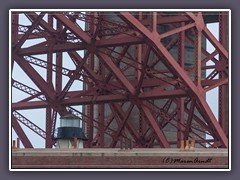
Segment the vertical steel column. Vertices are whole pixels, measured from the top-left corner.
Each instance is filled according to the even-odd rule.
[[[52,146],[52,127],[53,125],[51,113],[51,107],[47,107],[46,110],[46,136],[45,147],[47,148],[51,148]],[[54,54],[51,52],[50,51],[47,55],[47,82],[49,85],[49,87],[52,87],[52,65],[51,65],[53,62],[52,55]],[[48,15],[48,23],[52,28],[53,26],[53,18],[49,13]]]
[[[57,52],[56,55],[56,67],[57,65],[56,72],[56,95],[59,96],[61,94],[62,90],[62,52]],[[62,26],[58,20],[57,22],[57,31],[60,33],[62,29]]]
[[[136,49],[136,58],[138,63],[137,78],[139,84],[140,82],[140,86],[141,86],[142,82],[144,77],[142,77],[144,72],[143,69],[145,69],[145,67],[143,67],[144,61],[147,61],[147,59],[142,59],[144,58],[148,58],[148,54],[147,57],[146,57],[144,53],[149,53],[145,50],[147,49],[145,45],[139,44]],[[146,130],[146,122],[143,115],[142,109],[139,109],[139,131],[142,137],[145,132]],[[138,18],[141,22],[143,18],[143,16],[142,12],[139,12],[138,17]],[[143,91],[142,90],[141,88],[142,87],[137,87],[135,88],[140,88],[138,93]]]
[[[12,13],[11,20],[12,25],[12,29],[11,34],[12,32],[11,37],[11,43],[12,43],[11,47],[15,47],[16,43],[17,45],[18,39],[18,31],[19,17],[18,13]],[[12,72],[13,72],[13,68],[14,64],[13,57],[11,61],[12,65],[11,63]]]
[[[85,127],[87,128],[87,136],[88,140],[86,144],[87,147],[91,148],[93,139],[93,117],[94,119],[93,114],[94,109],[93,108],[93,104],[88,105],[86,106],[87,110],[87,120],[86,120],[87,122]]]
[[[100,103],[99,105],[98,103],[98,130],[97,134],[98,138],[97,138],[98,140],[97,147],[102,148],[104,147],[104,122],[105,124],[104,119],[105,115],[104,110],[105,112],[104,103]],[[102,77],[104,77],[104,68],[100,59],[98,59],[98,75]],[[95,28],[97,27],[93,25],[93,34],[97,33],[94,31],[98,30]],[[102,93],[101,90],[99,91],[100,95]],[[95,16],[97,14],[94,14],[94,18]],[[105,18],[103,14],[103,19]],[[96,65],[94,62],[94,66]],[[93,67],[94,69],[97,67]],[[99,23],[101,23],[100,21]],[[93,40],[95,40],[94,38]],[[92,60],[94,60],[93,58]],[[100,37],[101,39],[101,36]]]
[[[152,15],[152,32],[157,33],[157,12],[153,12]]]
[[[184,137],[184,141],[185,143],[187,139],[188,141],[190,130],[191,132],[191,126],[194,113],[195,106],[196,102],[196,100],[192,100],[190,107],[190,111],[189,112],[187,121],[185,126]]]
[[[97,147],[103,148],[104,146],[104,108],[105,110],[104,105],[104,103],[100,103],[98,106],[98,123],[99,121],[98,128],[99,126],[98,131],[98,142]]]
[[[88,141],[86,143],[86,147],[90,147],[89,148],[92,146],[93,136],[94,131],[93,128],[94,109],[94,104],[88,104],[90,105],[85,105],[86,109],[86,113],[87,117],[86,122],[86,126],[84,127],[87,127],[86,132],[87,130],[87,135]],[[91,53],[88,58],[87,64],[88,64],[92,71],[93,69],[94,71],[94,55],[95,54]],[[93,87],[91,83],[91,82],[89,83],[87,83],[83,86],[87,89],[92,89]]]
[[[100,103],[98,106],[98,119],[99,123],[98,136],[99,136],[98,141],[98,147],[103,148],[104,146],[104,128],[105,120],[104,122],[105,114],[105,107],[104,103]],[[99,59],[99,75],[102,77],[104,77],[105,70],[103,66],[101,61]]]
[[[46,109],[46,131],[45,129],[46,133],[46,137],[45,146],[47,148],[51,148],[52,146],[52,125],[53,121],[52,123],[51,113],[51,109],[52,108],[48,107]]]
[[[178,101],[178,105],[177,103],[178,109],[178,115],[177,132],[177,147],[180,148],[181,146],[181,140],[185,139],[184,138],[184,133],[183,135],[184,130],[183,126],[184,122],[184,98],[179,98]],[[179,63],[183,70],[184,69],[185,69],[184,59],[185,53],[184,55],[185,45],[185,33],[186,32],[182,31],[178,34],[178,59]],[[182,21],[180,24],[181,27],[185,25],[184,21],[183,23]]]
[[[228,93],[228,85],[223,85],[219,87],[219,122],[225,134],[228,135]],[[227,22],[228,20],[228,16],[226,13],[222,12],[221,12],[219,16],[219,40],[223,47],[227,49],[228,49],[228,43],[227,39],[228,33],[228,26]],[[225,66],[224,70],[219,72],[219,79],[223,79],[227,78],[226,72],[227,73],[228,73],[228,71],[226,67],[227,66],[226,59],[219,52],[219,60],[220,64],[224,67]],[[226,71],[225,73],[224,71],[225,69]]]
[[[143,91],[142,86],[141,88],[144,78],[144,76],[146,67],[150,52],[150,48],[149,48],[145,45],[139,45],[137,56],[139,64],[139,69],[137,78],[138,80],[138,85],[136,86],[137,92],[138,93],[142,93]],[[145,132],[147,127],[146,118],[145,120],[144,115],[141,108],[139,110],[139,131],[141,135],[145,134]]]
[[[94,104],[88,104],[90,105],[85,105],[86,109],[87,118],[86,121],[86,125],[87,129],[86,129],[88,141],[86,143],[86,147],[87,147],[91,148],[92,146],[94,131],[93,127],[94,109]],[[96,32],[96,26],[94,23],[96,16],[97,18],[97,13],[95,12],[91,12],[87,15],[89,15],[94,18],[91,18],[90,22],[86,23],[86,29],[89,30],[90,33],[92,37],[93,37]],[[92,53],[91,52],[88,58],[86,63],[88,64],[92,71],[93,70],[94,72],[94,54]],[[87,89],[93,89],[92,82],[87,81],[85,85],[84,83],[84,87]],[[88,82],[90,83],[87,83]]]
[[[18,27],[19,21],[18,17],[19,17],[18,13],[12,13],[11,20],[12,25],[12,29],[11,33],[12,31],[11,39],[12,47],[13,47],[17,44],[18,40]]]
[[[201,31],[197,28],[195,31],[195,38],[194,51],[195,55],[194,53],[195,59],[194,64],[195,68],[194,79],[195,83],[198,87],[199,89],[201,86]]]

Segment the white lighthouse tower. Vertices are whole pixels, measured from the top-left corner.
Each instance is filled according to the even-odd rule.
[[[55,133],[55,137],[54,137],[56,141],[56,148],[83,148],[83,141],[87,139],[84,134],[82,127],[79,125],[81,125],[81,121],[78,117],[71,114],[67,115],[60,118],[60,127],[58,127]]]

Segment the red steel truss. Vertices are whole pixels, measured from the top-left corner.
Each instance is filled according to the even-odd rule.
[[[45,140],[45,148],[51,148],[54,144],[53,136],[56,126],[57,116],[71,113],[79,117],[83,121],[85,134],[88,139],[83,146],[88,147],[110,148],[119,147],[122,141],[131,142],[133,147],[159,147],[163,148],[180,147],[181,140],[194,139],[199,147],[228,148],[228,12],[96,12],[20,12],[12,11],[11,18],[11,39],[12,47],[11,51],[12,71],[16,72],[15,67],[16,63],[30,79],[34,85],[18,77],[12,77],[12,88],[25,93],[27,97],[12,103],[12,127],[21,140],[25,148],[32,148],[32,137],[28,137],[22,129],[23,124]],[[215,117],[206,100],[206,93],[217,87],[219,91],[219,118]],[[45,109],[46,115],[41,127],[34,123],[35,109]],[[219,40],[216,39],[206,26],[207,22],[219,22]],[[203,44],[203,40],[208,40],[216,49],[210,53]],[[186,61],[187,45],[193,52],[191,59],[192,64],[188,65]],[[26,110],[30,110],[34,113],[29,119],[22,114]],[[74,82],[81,82],[83,86],[72,90]],[[171,135],[168,134],[167,127],[171,129]],[[65,65],[67,63],[72,64],[71,68]],[[206,70],[211,71],[207,76]],[[84,107],[80,111],[78,107]],[[40,72],[39,68],[45,70]],[[82,25],[87,25],[84,29]]]

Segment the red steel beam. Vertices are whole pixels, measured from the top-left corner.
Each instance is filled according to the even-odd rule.
[[[105,105],[104,103],[100,103],[99,105],[98,103],[98,120],[100,123],[101,124],[98,129],[98,140],[97,147],[103,148],[105,143],[104,129],[105,121]],[[100,60],[98,64],[99,68],[99,76],[104,77],[104,73],[105,69],[102,62]]]
[[[140,57],[137,58],[142,61],[142,62],[139,73],[140,73],[137,86],[136,89],[136,91],[137,95],[140,91],[143,84],[145,72],[149,57],[151,50],[150,46],[149,48],[148,46],[145,53],[144,51],[145,54],[144,55],[142,59],[141,57],[143,56],[140,56],[140,53],[143,53],[141,52],[139,52],[139,55]]]
[[[49,22],[48,24],[45,20],[41,19],[39,23],[39,25],[43,28],[51,35],[55,33],[56,31],[50,24],[49,26]],[[38,19],[38,14],[35,12],[29,12],[31,13],[27,13],[27,17],[32,21],[36,21],[37,17]]]
[[[12,29],[11,34],[11,43],[12,47],[16,46],[17,42],[18,42],[18,38],[19,34],[18,33],[19,17],[18,13],[13,13],[11,16]]]
[[[215,57],[218,53],[216,50],[211,53],[212,54],[208,53],[208,51],[202,47],[202,49],[201,50],[204,55],[208,57],[208,59],[204,59],[202,60],[202,64],[206,63],[208,61],[206,60],[211,60],[216,64],[219,62]],[[191,38],[186,34],[186,39],[190,44],[194,45],[194,40]]]
[[[112,110],[112,112],[116,112],[119,118],[120,119],[124,119],[125,115],[126,115],[121,106],[117,103],[111,103],[110,106]],[[126,126],[127,130],[128,130],[135,141],[138,141],[140,137],[139,134],[135,128],[131,123],[130,121],[126,121]],[[123,134],[122,135],[124,138]]]
[[[12,126],[13,128],[20,139],[22,143],[25,148],[33,148],[33,146],[29,139],[23,130],[18,122],[14,116],[12,116],[12,122],[11,120]]]
[[[54,13],[53,16],[54,17],[58,20],[65,26],[73,33],[79,38],[83,41],[88,44],[91,44],[91,39],[77,24],[73,22],[69,19],[63,14],[59,13]]]
[[[39,89],[45,94],[47,98],[51,99],[54,98],[54,92],[51,90],[46,82],[32,66],[22,58],[16,55],[17,54],[12,54],[13,58],[19,65],[29,77],[32,77],[32,79]]]
[[[18,51],[21,47],[31,34],[33,30],[37,27],[39,23],[42,19],[45,14],[45,12],[41,12],[38,16],[36,20],[32,23],[31,27],[29,28],[27,32],[25,32],[25,33],[22,37],[18,42],[14,48],[13,47],[13,52],[14,52]]]
[[[84,106],[84,110],[86,108],[85,112],[87,117],[86,118],[86,122],[85,124],[87,129],[86,130],[87,134],[86,134],[88,139],[86,143],[85,142],[85,146],[90,148],[92,147],[93,137],[94,129],[93,125],[94,113],[94,106],[93,104],[89,104]],[[94,54],[92,53],[90,53],[89,58],[86,64],[90,65],[89,66],[89,70],[91,70],[91,72],[94,68]],[[89,28],[91,36],[92,35],[97,33],[97,28],[93,23],[89,23]],[[91,90],[93,89],[93,85],[90,83],[86,83],[84,87],[85,91]],[[82,59],[77,53],[77,57],[79,62],[83,60]],[[93,13],[89,13],[95,17],[97,16],[97,13],[95,12],[91,12]],[[95,79],[97,78],[94,73],[92,73],[95,78]],[[91,22],[95,21],[92,18]]]
[[[86,64],[83,63],[83,68],[88,75],[90,76],[93,81],[97,83],[98,82],[103,80],[98,76],[97,75],[93,70],[91,67]],[[83,60],[79,54],[76,52],[72,51],[68,53],[70,57],[77,61],[79,64],[82,64]]]
[[[58,44],[54,45],[50,50],[49,46],[44,45],[46,44],[39,44],[39,46],[32,46],[25,48],[21,48],[18,53],[18,54],[23,56],[32,55],[45,54],[50,52],[54,53],[59,52],[67,52],[77,50],[84,50],[85,48],[85,43],[76,43],[64,42],[66,43]],[[50,40],[46,42],[48,43],[48,44],[52,42]]]
[[[45,148],[52,148],[52,135],[51,137],[52,133],[52,118],[51,109],[52,108],[48,107],[46,109],[46,135]]]
[[[181,89],[173,90],[165,90],[159,91],[157,87],[155,91],[155,89],[148,91],[147,91],[140,93],[138,97],[141,99],[156,99],[176,97],[183,97],[187,95],[187,92]]]
[[[57,98],[59,97],[62,91],[62,71],[63,61],[62,63],[63,59],[63,55],[62,52],[58,52],[57,54],[56,52],[56,73],[55,88],[56,88],[55,93]],[[59,32],[62,31],[63,27],[62,26],[58,21],[57,24],[57,29]]]
[[[157,12],[152,12],[152,32],[157,32],[157,18],[158,20],[157,16]]]
[[[70,88],[74,81],[75,80],[76,80],[79,73],[82,69],[83,66],[87,59],[89,55],[89,52],[87,52],[82,60],[78,65],[77,63],[76,69],[72,74],[70,77],[70,78],[61,92],[58,96],[57,100],[60,101],[63,99],[64,99],[65,96]]]
[[[228,123],[227,125],[228,119],[228,101],[227,103],[228,97],[227,98],[228,90],[228,85],[226,84],[219,86],[219,113],[218,111],[219,122],[225,133],[228,137]],[[219,16],[219,40],[221,44],[222,44],[224,48],[228,48],[227,35],[227,27],[228,29],[227,21],[228,15],[224,14],[226,13],[221,13]],[[227,79],[229,79],[228,78],[224,71],[220,71],[219,74],[219,79],[223,81]],[[226,66],[225,64],[226,60],[222,54],[220,54],[219,59],[220,62],[224,68],[225,70]]]
[[[158,37],[159,39],[163,39],[164,38],[180,32],[185,31],[188,29],[192,28],[197,25],[194,23],[190,23],[192,24],[185,25],[178,28],[176,28],[160,35]]]
[[[45,111],[46,111],[46,128],[45,126],[46,136],[45,147],[48,148],[52,148],[52,136],[51,138],[52,132],[52,128],[53,124],[52,119],[52,113],[51,115],[52,109],[49,107],[47,107]],[[52,71],[53,57],[53,53],[48,53],[47,56],[47,73],[47,82],[52,89],[53,89],[52,76]],[[48,23],[52,28],[53,24],[53,17],[50,15],[48,15]]]
[[[228,60],[228,53],[226,49],[224,48],[222,44],[220,44],[220,43],[215,37],[209,30],[206,26],[203,30],[203,33],[208,39],[212,44],[222,55],[225,59],[226,60]]]
[[[171,67],[174,67],[174,70],[177,74],[188,86],[201,105],[201,107],[206,114],[207,116],[207,121],[216,129],[217,135],[222,143],[224,147],[228,147],[228,140],[222,129],[218,123],[215,117],[203,96],[203,91],[196,87],[186,73],[177,63],[173,58],[172,56],[167,50],[158,40],[153,33],[152,33],[135,18],[129,13],[127,12],[120,12],[120,16],[123,20],[139,30],[144,36],[146,36],[150,44],[155,47],[159,51],[156,51],[157,54],[161,53],[164,56]],[[205,30],[206,33],[209,30]],[[225,54],[226,56],[226,53],[222,53]]]
[[[195,68],[195,72],[194,73],[196,86],[199,88],[201,88],[201,78],[202,80],[201,75],[202,77],[201,66],[202,57],[201,48],[201,41],[202,43],[201,36],[201,31],[197,29],[195,32],[196,33],[195,38],[195,43],[194,47],[195,53],[194,51],[195,55],[195,60],[194,64]]]
[[[190,20],[189,18],[183,15],[177,15],[175,16],[168,16],[166,17],[158,16],[157,23],[159,25],[165,24],[169,24],[183,22],[189,22]],[[146,26],[150,25],[151,24],[151,20],[149,19],[145,19],[141,20],[141,23]]]
[[[12,13],[11,16],[12,29],[11,30],[11,47],[13,47],[17,44],[18,40],[19,32],[18,33],[19,23],[19,17],[18,13]],[[11,69],[13,73],[14,62],[13,58],[12,60],[11,58]]]
[[[128,120],[134,106],[134,104],[130,104],[130,105],[127,110],[125,114],[124,112],[124,116],[122,120],[121,124],[118,128],[118,130],[114,135],[112,138],[113,138],[113,142],[112,140],[110,147],[113,148],[115,147],[118,141],[118,139],[120,135]]]
[[[19,110],[30,109],[34,109],[45,108],[49,106],[51,106],[45,101],[31,101],[29,102],[22,102],[12,103],[12,110]]]
[[[97,55],[99,58],[100,59],[104,62],[105,62],[107,66],[117,78],[124,86],[129,92],[130,94],[134,95],[135,93],[135,89],[131,83],[129,81],[119,69],[107,55],[100,52],[98,53],[97,54]],[[103,52],[105,51],[103,50],[102,50]]]
[[[191,129],[190,130],[191,126],[193,117],[195,105],[195,101],[194,100],[191,102],[190,111],[189,109],[190,114],[189,112],[188,117],[186,124],[185,130],[184,133],[184,141],[188,140],[190,131]]]
[[[128,101],[130,97],[123,95],[113,95],[109,94],[111,95],[101,95],[93,97],[77,97],[69,99],[63,99],[60,103],[60,104],[65,106],[80,105],[90,104],[94,102],[95,103],[101,103],[105,102],[106,103],[111,102],[124,101]],[[143,100],[150,99],[163,99],[167,97],[182,97],[187,95],[187,93],[183,90],[178,89],[180,90],[158,91],[154,91],[154,90],[141,93],[138,98]],[[25,109],[45,108],[51,105],[44,101],[31,101],[29,102],[17,102],[12,104],[12,109],[16,110]]]
[[[204,80],[203,79],[202,84],[203,88],[204,86],[208,86],[203,90],[206,92],[211,90],[217,87],[222,87],[220,86],[227,85],[229,83],[228,78],[224,79],[222,78],[220,79]]]
[[[220,52],[227,61],[228,58],[228,53],[226,49],[224,47],[215,37],[205,25],[202,25],[202,27],[203,33],[206,37],[219,52],[219,54]],[[192,12],[187,12],[187,15],[197,23],[198,22],[199,24],[199,18],[198,14],[196,17]],[[203,22],[203,19],[202,20]]]
[[[31,130],[44,139],[46,139],[46,132],[38,126],[25,117],[23,115],[16,111],[13,111],[12,113],[14,118],[20,122]]]
[[[178,98],[178,104],[177,102],[178,112],[178,117],[177,130],[178,128],[177,135],[177,147],[180,148],[181,146],[181,140],[185,139],[184,138],[183,130],[184,131],[182,124],[184,124],[184,98]],[[178,61],[180,66],[184,69],[185,69],[184,59],[185,41],[185,33],[186,32],[182,31],[178,34]],[[180,22],[180,27],[181,27],[185,25],[185,22]]]
[[[170,147],[169,143],[165,135],[161,129],[160,130],[159,126],[153,116],[150,110],[143,104],[141,107],[145,116],[146,116],[155,132],[157,137],[158,137],[159,141],[161,147],[167,148],[171,148]]]
[[[98,130],[98,140],[97,147],[102,148],[104,147],[105,141],[104,143],[105,138],[104,133],[104,120],[105,122],[104,117],[105,117],[104,115],[105,111],[103,110],[105,110],[104,103],[100,103],[98,106],[98,120],[100,123],[98,127],[99,127]]]
[[[32,98],[36,98],[40,99],[44,101],[46,100],[45,96],[40,92],[20,82],[13,79],[12,80],[12,87],[15,87],[17,89],[30,95],[32,95]]]
[[[18,54],[21,55],[25,56],[26,55],[33,55],[44,54],[50,52],[56,53],[57,52],[65,52],[81,50],[85,50],[89,45],[83,42],[78,43],[64,42],[60,44],[55,44],[50,50],[49,46],[44,45],[47,44],[45,43],[50,44],[51,42],[51,40],[49,40],[43,44],[39,43],[39,46],[32,46],[24,48],[19,49]],[[108,39],[104,39],[96,40],[96,43],[95,41],[94,46],[98,47],[98,48],[118,46],[135,44],[139,44],[143,43],[143,38],[141,37],[128,36],[126,35],[119,37],[117,35]]]

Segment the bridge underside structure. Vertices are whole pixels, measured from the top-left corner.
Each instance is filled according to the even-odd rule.
[[[12,102],[12,114],[11,121],[12,127],[20,139],[25,148],[33,148],[32,137],[27,135],[24,129],[26,127],[45,140],[45,148],[52,148],[55,142],[53,138],[56,127],[57,117],[71,113],[77,116],[82,120],[87,139],[83,147],[92,148],[110,148],[119,147],[121,141],[125,142],[131,141],[134,148],[156,147],[167,148],[180,146],[182,140],[194,139],[197,145],[201,147],[218,148],[228,148],[228,64],[229,60],[228,45],[228,12],[120,12],[54,12],[35,12],[11,11],[11,40],[12,90],[25,93],[24,99],[18,96],[18,100]],[[206,100],[206,93],[218,87],[218,117],[215,117]],[[206,25],[210,21],[219,22],[219,40],[215,38]],[[40,108],[45,113],[41,124],[34,122],[38,115],[34,112]],[[188,47],[194,50],[191,60],[193,64],[189,65],[186,61],[186,53]],[[214,48],[214,52],[210,52],[201,44],[204,39],[210,42]],[[19,67],[26,78],[17,74],[15,66]],[[166,130],[167,126],[173,130],[170,138]],[[24,115],[25,111],[32,112],[32,116],[28,117]],[[206,71],[211,72],[206,75]]]

